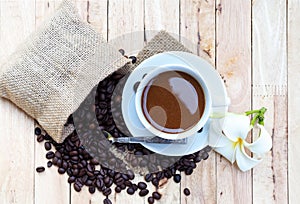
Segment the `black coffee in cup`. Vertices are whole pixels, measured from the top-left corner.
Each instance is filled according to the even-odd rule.
[[[184,132],[195,126],[199,121],[204,113],[205,105],[205,97],[203,89],[196,79],[187,73],[180,71],[167,71],[157,75],[150,80],[143,90],[141,102],[143,114],[150,124],[157,129],[163,132],[176,134]]]

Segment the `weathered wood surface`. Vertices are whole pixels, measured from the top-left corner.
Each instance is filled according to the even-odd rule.
[[[201,162],[192,176],[182,175],[181,185],[170,181],[159,190],[165,195],[159,203],[296,203],[300,200],[299,175],[300,167],[299,162],[298,149],[300,130],[299,126],[300,120],[297,106],[300,102],[299,97],[299,65],[300,29],[299,0],[257,0],[253,1],[247,0],[226,1],[218,0],[111,0],[76,0],[76,5],[82,18],[93,26],[108,40],[126,49],[136,53],[156,32],[151,32],[144,36],[144,30],[158,31],[163,29],[171,33],[196,54],[203,55],[214,65],[224,78],[231,101],[230,111],[241,112],[252,108],[267,107],[266,126],[273,137],[273,148],[260,165],[251,171],[243,173],[219,155],[211,153],[209,160]],[[86,187],[78,194],[67,183],[67,177],[59,175],[54,167],[41,174],[34,172],[37,166],[46,166],[43,145],[36,143],[33,135],[34,121],[8,101],[0,98],[0,141],[2,145],[0,152],[0,203],[102,203],[104,197],[101,193],[89,194]],[[7,56],[59,6],[60,0],[0,0],[0,63],[4,63]],[[109,196],[113,203],[147,203],[147,200],[136,195],[130,196],[123,192],[119,194],[113,194]],[[191,188],[191,196],[185,197],[182,191],[186,187]],[[123,41],[132,38],[136,39],[136,45],[129,44]],[[125,33],[129,34],[125,37],[119,37]]]

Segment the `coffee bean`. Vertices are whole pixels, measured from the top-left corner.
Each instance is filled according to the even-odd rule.
[[[47,162],[47,166],[49,169],[52,165],[52,162],[50,161]]]
[[[63,174],[67,171],[63,168],[58,168],[58,172],[59,174]]]
[[[201,129],[196,132],[201,133],[203,130],[203,126]]]
[[[104,183],[102,179],[97,179],[96,181],[96,185],[99,189],[100,188],[104,186]]]
[[[146,189],[147,188],[147,184],[143,182],[139,182],[138,184],[138,188],[141,189]]]
[[[51,148],[51,143],[49,142],[45,142],[44,146],[47,151],[49,151]]]
[[[153,174],[151,173],[147,173],[149,174],[146,174],[144,178],[146,182],[148,182],[152,181],[153,177]]]
[[[89,192],[92,194],[96,193],[95,192],[95,187],[94,186],[90,186],[89,188]]]
[[[115,192],[118,193],[119,193],[123,190],[118,186],[115,187]]]
[[[149,190],[147,189],[142,189],[139,193],[139,194],[141,197],[146,196],[149,192]]]
[[[124,49],[119,49],[119,52],[122,53],[120,54],[124,56],[125,54],[125,53]]]
[[[209,156],[207,152],[204,152],[203,155],[203,160],[207,160]]]
[[[175,183],[179,183],[181,180],[181,175],[179,174],[175,174],[177,175],[174,175],[173,179]]]
[[[73,151],[69,152],[69,155],[72,156],[77,156],[78,154],[78,152],[76,151]]]
[[[54,158],[54,152],[51,151],[47,153],[46,156],[47,159],[51,159]]]
[[[156,187],[158,187],[159,183],[159,180],[157,178],[153,178],[152,180],[152,184]]]
[[[76,178],[75,176],[72,176],[68,178],[68,183],[70,183],[70,184],[74,182],[75,182]]]
[[[131,59],[133,64],[136,63],[137,59],[135,56],[129,56],[129,59]]]
[[[67,169],[68,167],[68,163],[65,161],[63,161],[62,164],[62,168]]]
[[[154,192],[153,191],[152,196],[155,200],[159,200],[161,198],[161,194],[157,192]]]
[[[148,200],[147,198],[149,204],[153,204],[154,203],[154,199],[151,195],[149,198],[148,196]]]
[[[185,171],[186,176],[187,175],[191,175],[193,172],[193,168],[192,167],[188,167]]]
[[[106,196],[110,195],[112,191],[111,192],[111,188],[107,188],[103,191],[103,195]]]
[[[79,183],[74,183],[74,187],[75,191],[80,192],[81,191],[81,187],[77,184]]]
[[[41,136],[41,132],[42,132],[40,128],[38,127],[36,127],[35,130],[35,135],[39,136],[40,134]]]
[[[103,204],[112,204],[111,200],[107,198],[106,197],[103,201]]]
[[[190,190],[187,188],[185,188],[184,191],[183,191],[186,196],[189,196],[190,194]]]
[[[44,139],[43,135],[39,135],[37,138],[37,140],[39,143],[44,141]]]
[[[127,193],[130,195],[133,195],[135,191],[134,190],[134,189],[130,187],[127,189]]]
[[[42,167],[37,167],[36,170],[38,173],[44,172],[45,170],[45,168],[41,166]]]

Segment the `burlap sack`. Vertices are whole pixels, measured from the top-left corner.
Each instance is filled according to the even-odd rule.
[[[69,115],[75,111],[94,86],[105,77],[119,68],[124,65],[127,60],[115,49],[107,44],[103,38],[93,29],[86,23],[80,20],[75,7],[70,1],[64,1],[54,14],[44,25],[28,38],[26,42],[18,49],[0,69],[0,95],[10,100],[32,117],[36,119],[41,126],[58,142],[62,142],[65,137],[74,129],[72,127],[64,130],[64,125]]]

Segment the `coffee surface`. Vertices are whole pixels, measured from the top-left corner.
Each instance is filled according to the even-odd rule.
[[[201,86],[194,77],[184,72],[178,71],[168,71],[160,74],[151,79],[144,89],[142,95],[142,109],[146,118],[151,125],[162,132],[171,133],[181,133],[191,128],[199,121],[203,114],[205,106],[205,98],[203,90]]]

